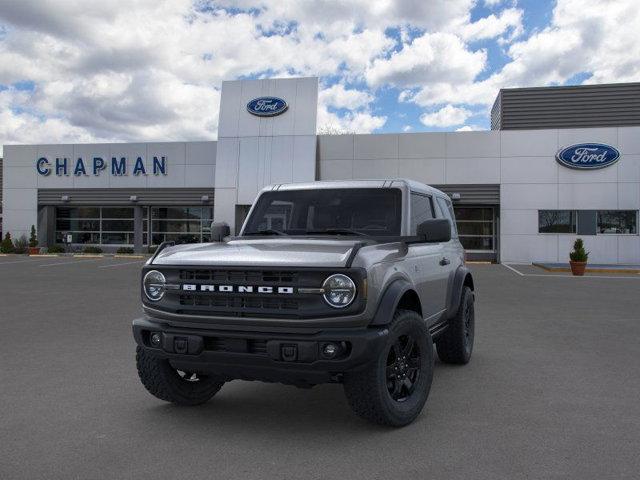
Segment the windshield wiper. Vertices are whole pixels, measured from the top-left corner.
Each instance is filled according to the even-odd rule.
[[[333,235],[331,234],[340,235],[347,235],[368,236],[361,232],[354,230],[346,228],[330,228],[328,229],[312,231],[306,231],[305,234],[311,234],[309,235],[318,234],[324,234]]]
[[[286,233],[278,230],[272,229],[265,229],[263,230],[254,231],[252,232],[248,232],[244,233],[245,236],[254,235],[273,235],[284,236],[289,235]]]

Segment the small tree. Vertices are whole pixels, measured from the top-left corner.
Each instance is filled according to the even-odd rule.
[[[5,236],[0,245],[0,251],[3,253],[13,253],[15,249],[9,232],[7,232]]]
[[[574,241],[573,250],[570,254],[570,260],[576,262],[587,262],[589,254],[590,253],[585,251],[584,244],[582,239],[579,238]]]
[[[31,227],[29,242],[29,247],[37,247],[38,243],[35,226],[33,224]]]

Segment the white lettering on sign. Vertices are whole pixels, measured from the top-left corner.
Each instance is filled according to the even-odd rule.
[[[602,149],[596,148],[581,147],[583,148],[576,148],[573,156],[571,158],[572,163],[589,163],[594,162],[601,163],[606,161],[607,152],[603,150],[601,154],[593,153],[599,151]]]

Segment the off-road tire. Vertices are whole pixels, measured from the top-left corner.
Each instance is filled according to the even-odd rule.
[[[462,293],[459,308],[454,318],[450,319],[448,328],[443,333],[436,341],[436,348],[438,356],[442,362],[452,364],[467,364],[470,360],[473,348],[475,327],[474,296],[470,288],[465,286]]]
[[[151,394],[162,400],[183,406],[193,406],[205,403],[213,397],[221,388],[224,382],[212,377],[197,375],[197,381],[186,380],[170,364],[168,360],[160,358],[138,345],[136,352],[136,361],[138,373],[142,383]]]
[[[349,404],[356,414],[374,423],[398,427],[411,423],[421,412],[429,394],[433,376],[433,342],[424,321],[417,312],[405,310],[397,310],[392,321],[388,327],[389,331],[386,344],[376,359],[362,369],[346,373],[344,377],[344,389]],[[402,339],[412,337],[415,341],[414,348],[419,349],[419,355],[413,364],[419,366],[413,390],[402,400],[392,399],[393,380],[389,380],[387,367],[390,358],[394,357],[395,347]]]

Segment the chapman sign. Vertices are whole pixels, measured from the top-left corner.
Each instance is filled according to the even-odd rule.
[[[144,158],[139,156],[134,160],[130,160],[126,157],[112,157],[109,161],[100,157],[86,158],[79,157],[74,161],[65,157],[52,159],[45,157],[38,158],[36,162],[37,173],[43,176],[48,176],[53,173],[58,176],[66,176],[71,175],[78,176],[98,176],[103,172],[116,176],[125,176],[130,173],[135,176],[152,174],[155,175],[167,175],[167,164],[165,156],[158,157],[154,156],[150,165],[145,165]]]
[[[557,153],[556,158],[559,163],[567,167],[575,169],[591,170],[605,168],[617,162],[620,156],[619,151],[615,148],[608,145],[596,143],[585,143],[570,146],[562,149]]]
[[[248,112],[254,115],[264,117],[280,115],[287,110],[288,106],[285,100],[277,97],[260,97],[252,100],[247,104],[247,108]]]

